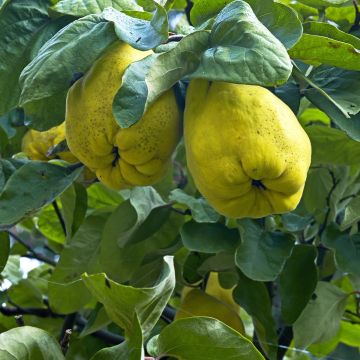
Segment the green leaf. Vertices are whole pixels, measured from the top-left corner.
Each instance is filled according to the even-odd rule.
[[[357,165],[360,161],[360,143],[352,139],[342,131],[337,129],[323,126],[309,126],[304,128],[309,137],[312,145],[312,165],[325,164],[350,165]]]
[[[333,180],[330,173],[327,169],[323,168],[316,168],[310,170],[308,174],[302,199],[302,201],[308,213],[313,214],[317,220],[321,223],[325,214],[325,210],[327,207],[327,198],[330,191],[333,185]]]
[[[20,256],[18,255],[10,255],[8,258],[6,265],[1,274],[2,277],[8,280],[14,285],[18,284],[23,278],[23,273],[20,267]]]
[[[199,223],[216,222],[219,220],[220,216],[211,206],[204,198],[195,198],[187,194],[181,189],[175,189],[171,191],[169,196],[169,200],[185,205],[191,210],[191,214],[194,220]]]
[[[188,74],[194,71],[200,63],[202,53],[208,46],[209,33],[203,31],[197,31],[185,37],[171,50],[160,54],[154,54],[132,64],[128,67],[123,76],[122,81],[122,85],[119,90],[114,99],[113,106],[113,113],[118,123],[121,127],[126,128],[137,122],[156,99],[163,93],[174,85],[178,81]]]
[[[305,216],[301,216],[293,212],[292,212],[281,215],[282,222],[284,226],[287,231],[294,232],[303,231],[310,223],[312,219],[313,218],[309,215]]]
[[[102,349],[91,358],[91,360],[135,360],[144,359],[143,339],[142,332],[138,316],[135,314],[133,321],[132,319],[133,325],[131,334],[127,333],[127,340],[119,345],[114,346],[109,348]]]
[[[234,1],[225,7],[216,17],[210,35],[210,48],[206,50],[203,54],[200,65],[195,72],[191,74],[191,78],[204,78],[205,73],[207,79],[215,81],[226,81],[235,83],[254,84],[266,86],[272,86],[279,85],[286,82],[290,75],[292,68],[291,62],[285,48],[281,43],[257,18],[249,5],[243,1]],[[263,71],[258,71],[260,67]]]
[[[84,337],[105,327],[111,323],[111,321],[108,316],[102,304],[98,303],[97,304],[95,308],[91,313],[84,327],[79,336]]]
[[[349,346],[358,347],[359,347],[360,324],[355,324],[344,321],[341,321],[340,340],[343,343]]]
[[[59,195],[68,188],[81,172],[81,168],[72,171],[64,167],[36,161],[32,161],[24,165],[11,175],[4,188],[0,196],[0,227],[7,227],[15,224],[25,217],[32,214],[42,207],[50,203]]]
[[[18,82],[19,75],[23,69],[30,60],[29,54],[34,41],[49,21],[50,20],[47,13],[47,7],[51,4],[50,0],[20,0],[16,1],[8,1],[0,8],[0,27],[2,30],[0,36],[0,91],[1,95],[0,108],[0,114],[6,113],[17,105],[20,93],[20,88]]]
[[[92,14],[99,14],[108,7],[111,7],[119,11],[142,11],[142,8],[131,0],[79,0],[72,1],[70,2],[66,0],[60,0],[50,9],[59,13],[80,17]]]
[[[291,48],[300,38],[302,34],[302,28],[301,23],[295,11],[289,7],[271,0],[245,0],[250,5],[256,16],[272,33],[276,37],[288,48]],[[191,20],[195,26],[199,26],[218,14],[223,7],[232,2],[232,0],[200,0],[195,2],[190,14]]]
[[[328,7],[334,7],[341,6],[346,3],[348,3],[348,0],[297,0],[301,3],[305,4],[305,5],[321,9],[321,8]]]
[[[298,43],[289,51],[289,55],[293,58],[303,61],[309,64],[316,65],[324,64],[334,66],[341,67],[348,70],[353,70],[360,71],[360,50],[352,45],[344,42],[332,39],[328,37],[317,35],[313,35],[304,33]]]
[[[65,236],[64,231],[57,215],[54,209],[53,204],[50,204],[42,209],[39,215],[39,217],[36,225],[38,230],[49,240],[56,242],[60,244],[64,244],[65,240]]]
[[[308,34],[317,35],[329,38],[335,40],[353,45],[355,48],[360,49],[360,39],[352,35],[347,33],[340,30],[336,27],[330,24],[322,22],[310,21],[312,22],[307,22],[303,24],[304,33]]]
[[[251,342],[251,341],[217,319],[206,317],[193,317],[178,320],[167,326],[162,330],[159,336],[152,340],[155,344],[156,352],[155,356],[162,357],[166,355],[183,360],[205,359],[207,360],[230,359],[249,360],[264,360],[264,358]]]
[[[282,42],[287,49],[289,49],[297,43],[301,37],[303,31],[301,22],[296,13],[292,8],[280,3],[275,2],[272,0],[245,0],[252,8],[256,16],[271,32],[274,36]]]
[[[318,86],[324,91],[349,115],[356,115],[360,110],[360,105],[358,101],[360,94],[360,73],[357,71],[349,71],[344,69],[324,66],[320,66],[310,73],[310,77],[314,82]],[[308,89],[305,89],[304,93],[305,95]]]
[[[75,183],[65,191],[60,197],[62,206],[62,211],[64,219],[66,230],[67,238],[70,239],[77,231],[84,220],[86,214],[87,208],[87,193],[83,185]]]
[[[311,245],[296,245],[294,248],[290,257],[287,261],[285,266],[280,276],[279,287],[281,299],[281,311],[284,321],[288,324],[294,323],[304,309],[316,287],[317,281],[317,269],[315,263],[315,259],[317,255],[316,247]]]
[[[268,355],[271,360],[276,359],[277,349],[277,336],[275,322],[272,316],[272,306],[268,291],[264,283],[253,281],[240,272],[238,272],[239,278],[238,284],[233,292],[233,297],[238,304],[245,309],[248,314],[252,317],[256,333],[262,348]]]
[[[196,251],[204,253],[217,253],[221,251],[234,251],[240,240],[239,232],[235,229],[230,229],[219,223],[198,223],[194,221],[190,221],[183,225],[180,231],[182,241],[185,247],[191,251]]]
[[[282,232],[268,232],[265,230],[253,220],[244,219],[238,221],[242,244],[236,249],[235,260],[236,264],[246,276],[253,280],[260,281],[271,281],[275,280],[282,270],[287,259],[290,255],[294,245],[294,238],[291,234],[287,234]]]
[[[34,117],[39,107],[45,111],[47,118],[42,117],[41,122],[35,118],[37,130],[45,130],[59,123],[59,118],[65,115],[57,112],[55,120],[51,118],[51,107],[57,106],[63,113],[65,108],[65,99],[66,93],[71,83],[88,70],[93,63],[111,43],[119,39],[127,42],[134,47],[141,50],[153,48],[167,39],[167,20],[165,11],[159,4],[151,21],[133,18],[109,7],[100,14],[86,16],[73,22],[61,30],[42,47],[37,55],[23,71],[20,78],[20,84],[22,89],[20,102]]]
[[[319,281],[312,298],[296,321],[293,325],[295,345],[300,348],[305,348],[312,344],[322,342],[329,340],[336,335],[339,330],[340,323],[346,304],[347,298],[347,294],[343,292],[333,284]]]
[[[326,227],[322,237],[322,241],[324,245],[332,249],[335,253],[335,259],[337,267],[343,271],[359,276],[360,276],[360,269],[359,265],[360,261],[360,234],[349,235],[349,234],[340,232],[335,224],[333,224]]]
[[[45,331],[34,327],[26,326],[15,328],[1,334],[0,335],[0,356],[2,360],[26,359],[29,360],[58,360],[65,359],[57,340]]]
[[[85,272],[96,272],[100,270],[98,262],[98,255],[103,228],[109,213],[104,213],[96,215],[94,214],[88,217],[64,249],[61,254],[60,258],[49,283],[49,301],[53,310],[60,313],[71,313],[78,310],[91,300],[91,296],[81,279],[81,275]]]
[[[146,288],[136,288],[119,284],[107,278],[105,274],[100,274],[90,275],[84,274],[82,278],[88,288],[96,299],[103,304],[110,318],[117,324],[125,330],[125,332],[131,334],[134,330],[134,324],[133,320],[136,315],[138,317],[144,337],[146,338],[158,320],[170,297],[175,287],[175,275],[172,257],[165,257],[163,271],[160,277],[154,286]]]
[[[112,207],[117,206],[123,201],[123,197],[121,196],[119,192],[112,190],[108,188],[104,185],[99,182],[93,184],[89,187],[87,189],[88,207],[92,209],[97,209],[107,207]]]
[[[0,255],[0,274],[1,274],[5,267],[9,256],[10,248],[10,242],[9,235],[5,232],[0,232],[0,250],[1,248]]]
[[[351,226],[356,223],[360,220],[360,197],[356,196],[355,198],[351,199],[351,200],[345,209],[344,218],[342,223],[341,224],[341,230],[343,230]]]

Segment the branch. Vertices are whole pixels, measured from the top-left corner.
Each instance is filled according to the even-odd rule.
[[[53,207],[61,225],[63,231],[66,238],[67,235],[65,222],[62,215],[60,210],[59,208],[56,200],[55,199],[52,203]]]
[[[24,256],[34,258],[40,261],[51,265],[56,266],[56,261],[47,257],[46,256],[35,251],[30,244],[29,244],[14,233],[9,230],[6,230],[7,233],[14,239],[22,245],[28,250],[31,255],[32,256]]]
[[[74,326],[76,322],[77,313],[76,312],[65,316],[65,318],[63,326],[61,330],[59,338],[60,342],[63,342],[65,339],[66,341],[66,335],[69,329],[72,332]]]

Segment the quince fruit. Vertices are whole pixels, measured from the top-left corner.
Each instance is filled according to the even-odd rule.
[[[226,289],[222,287],[219,282],[217,273],[211,272],[207,282],[205,291],[195,288],[185,287],[183,290],[181,303],[176,315],[175,319],[197,316],[207,316],[215,318],[223,322],[240,333],[244,334],[245,332],[243,323],[239,315],[240,307],[233,299],[232,294],[233,289]]]
[[[78,159],[95,172],[99,180],[109,187],[115,189],[122,189],[153,184],[163,177],[169,166],[171,155],[180,139],[180,114],[173,90],[167,91],[158,99],[152,105],[138,122],[129,128],[120,128],[115,119],[112,112],[113,99],[121,85],[121,79],[124,72],[130,64],[143,58],[151,53],[137,50],[123,42],[117,42],[108,49],[93,65],[90,70],[71,87],[67,96],[66,119],[66,135],[69,148]]]
[[[65,140],[65,122],[60,125],[52,128],[46,131],[41,132],[31,129],[27,131],[22,140],[22,151],[27,155],[29,159],[34,160],[47,161],[54,158],[58,157],[62,159],[71,163],[74,163],[78,161],[76,157],[69,151],[60,152],[55,155],[49,157],[48,153],[49,149],[56,145]]]
[[[260,218],[268,215],[288,212],[296,208],[301,198],[311,159],[311,145],[308,137],[289,107],[267,89],[259,86],[234,84],[223,82],[212,82],[197,79],[191,81],[187,91],[185,113],[184,135],[188,167],[200,192],[219,213],[234,218]]]

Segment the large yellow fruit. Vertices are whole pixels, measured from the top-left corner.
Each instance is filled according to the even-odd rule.
[[[271,214],[284,213],[295,209],[301,198],[311,159],[311,145],[308,137],[287,105],[266,89],[258,86],[233,84],[222,82],[209,82],[205,80],[192,80],[187,91],[185,114],[185,125],[184,134],[188,166],[198,189],[214,208],[220,213],[233,218],[240,218],[244,217],[257,218]]]
[[[46,131],[41,132],[31,129],[25,134],[22,140],[22,151],[27,155],[29,159],[36,160],[47,161],[56,157],[58,157],[69,162],[73,163],[77,161],[76,157],[69,151],[61,152],[57,153],[56,156],[49,156],[48,153],[49,149],[65,140],[65,122],[60,125],[52,128]]]
[[[167,170],[171,155],[177,145],[180,135],[180,115],[173,90],[167,91],[152,105],[138,122],[129,128],[120,128],[113,117],[112,108],[113,99],[121,85],[121,78],[128,65],[147,56],[150,52],[143,52],[130,47],[127,43],[118,42],[108,49],[105,54],[100,57],[85,76],[77,81],[68,92],[66,115],[66,130],[67,140],[70,150],[87,166],[95,172],[99,180],[111,188],[119,189],[152,184],[161,179]]]
[[[243,323],[239,315],[240,307],[233,299],[232,294],[232,289],[226,289],[222,288],[218,280],[218,273],[210,273],[205,292],[197,288],[184,287],[181,304],[176,314],[175,319],[197,316],[207,316],[215,318],[223,322],[234,329],[243,334],[245,332]]]

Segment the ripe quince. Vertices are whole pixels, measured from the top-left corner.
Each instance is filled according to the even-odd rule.
[[[153,184],[162,178],[168,168],[171,155],[180,139],[180,114],[173,90],[169,90],[156,100],[137,123],[128,128],[120,128],[115,119],[112,112],[112,105],[114,97],[121,85],[122,76],[127,67],[133,62],[141,59],[151,53],[137,50],[123,42],[117,42],[110,47],[93,65],[90,70],[71,87],[68,93],[66,111],[66,135],[69,148],[78,159],[95,172],[99,180],[111,188],[120,189]]]
[[[60,152],[53,156],[49,156],[48,153],[49,149],[65,140],[65,122],[60,125],[52,128],[46,131],[41,132],[31,129],[27,131],[22,140],[22,151],[27,155],[29,159],[36,160],[47,161],[56,157],[60,158],[71,163],[74,163],[78,161],[76,157],[69,151]]]
[[[210,82],[206,80],[197,79],[191,81],[187,91],[185,113],[184,135],[188,167],[200,192],[219,213],[234,218],[260,218],[268,215],[288,212],[296,208],[301,198],[311,159],[311,145],[308,137],[290,108],[268,90],[259,86],[235,84],[223,82]]]
[[[215,318],[223,322],[237,331],[243,334],[245,333],[244,326],[239,314],[240,306],[233,300],[232,293],[233,289],[226,289],[221,286],[218,279],[218,274],[214,272],[210,273],[207,283],[205,291],[196,288],[186,287],[183,290],[181,303],[176,315],[175,319],[197,316],[207,316]]]

